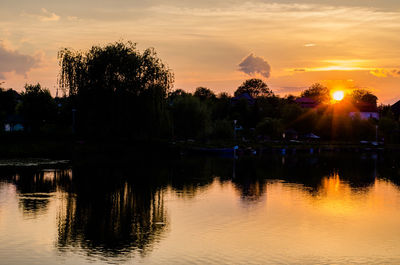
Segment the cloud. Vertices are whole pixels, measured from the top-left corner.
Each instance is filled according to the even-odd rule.
[[[254,56],[252,53],[242,60],[242,62],[238,65],[239,67],[239,71],[243,72],[249,75],[259,74],[265,77],[265,78],[269,78],[270,76],[271,68],[267,61],[266,61],[261,57]]]
[[[79,21],[79,18],[75,16],[67,16],[67,20],[70,21]]]
[[[22,75],[26,77],[27,72],[36,67],[39,63],[39,59],[32,56],[20,54],[18,51],[13,51],[6,49],[0,40],[0,79],[5,79],[5,73],[10,72],[14,72],[17,74]]]
[[[370,71],[370,73],[377,76],[383,74],[383,72],[378,72],[382,70],[378,70],[366,67],[349,66],[343,65],[333,65],[329,66],[318,67],[308,68],[299,68],[287,69],[287,71],[296,72],[321,72],[340,71],[366,71],[366,72]]]
[[[22,16],[31,17],[35,18],[43,22],[54,21],[58,21],[60,18],[60,16],[56,15],[56,14],[49,11],[45,8],[41,8],[41,13],[39,14],[29,14],[25,13],[25,12],[21,14]]]
[[[373,69],[375,70],[371,70],[369,73],[374,76],[383,78],[390,77],[399,77],[400,75],[400,70],[396,69]]]
[[[317,45],[313,43],[308,43],[303,45],[305,46],[303,47],[314,47]]]
[[[47,9],[43,8],[41,9],[42,13],[42,14],[38,16],[41,21],[58,21],[60,18],[60,16],[59,16],[54,13],[49,12]]]

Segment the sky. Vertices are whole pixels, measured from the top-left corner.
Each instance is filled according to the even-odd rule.
[[[341,88],[345,89],[360,88],[368,89],[378,96],[380,103],[389,104],[400,100],[400,0],[255,0],[250,1],[228,0],[168,0],[78,0],[61,1],[55,0],[0,0],[0,81],[3,87],[22,91],[25,83],[41,83],[55,95],[59,70],[57,53],[62,47],[85,51],[94,45],[103,45],[122,40],[136,42],[140,51],[153,46],[162,60],[175,74],[174,87],[193,92],[197,86],[205,86],[217,93],[226,92],[232,94],[243,81],[251,77],[262,78],[275,93],[282,96],[289,94],[296,95],[314,83],[319,82],[333,89]]]

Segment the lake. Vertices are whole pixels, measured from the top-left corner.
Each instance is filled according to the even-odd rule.
[[[73,163],[39,160],[0,160],[0,264],[290,264],[400,264],[400,159],[393,156],[373,153],[357,154],[332,153],[308,155],[300,154],[242,157],[237,160],[213,157],[192,157],[157,159],[132,158],[130,162]]]

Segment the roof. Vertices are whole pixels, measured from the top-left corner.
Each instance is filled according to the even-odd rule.
[[[316,102],[314,99],[307,97],[300,97],[302,98],[298,98],[294,101],[297,103],[301,105],[301,107],[306,108],[313,108],[317,106],[318,106],[317,100]]]
[[[302,98],[297,98],[295,101],[295,102],[300,103],[315,103],[317,102],[313,99],[308,97],[300,97]]]
[[[235,103],[240,100],[242,99],[246,99],[250,105],[254,104],[255,103],[255,99],[249,94],[247,93],[243,93],[237,96],[232,98],[232,102]]]
[[[302,137],[309,139],[320,139],[320,137],[312,133],[310,133],[305,135]]]
[[[391,110],[396,114],[399,115],[400,113],[400,100],[398,101],[391,106]]]

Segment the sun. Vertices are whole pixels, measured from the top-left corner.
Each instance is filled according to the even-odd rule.
[[[333,99],[336,101],[341,101],[344,97],[344,91],[340,90],[336,90],[338,91],[334,91],[332,94]]]

